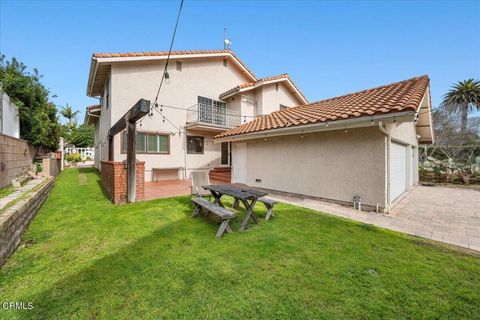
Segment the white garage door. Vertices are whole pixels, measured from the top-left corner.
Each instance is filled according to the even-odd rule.
[[[396,143],[392,142],[390,149],[390,198],[392,202],[404,192],[406,191],[407,179],[407,147],[403,145]]]
[[[233,146],[232,159],[234,183],[246,183],[246,163],[247,159],[246,148],[246,143],[234,143]]]

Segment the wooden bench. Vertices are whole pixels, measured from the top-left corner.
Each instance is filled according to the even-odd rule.
[[[262,198],[258,198],[257,202],[258,201],[264,204],[267,209],[267,213],[265,217],[265,220],[270,220],[270,218],[274,216],[273,207],[279,202],[275,200],[270,198],[264,197],[260,197]]]
[[[193,212],[192,217],[196,217],[201,211],[203,209],[209,213],[213,214],[220,218],[221,222],[220,226],[216,234],[217,239],[218,238],[222,237],[225,232],[229,233],[233,231],[232,230],[229,225],[230,220],[236,217],[235,213],[232,212],[214,203],[212,203],[205,199],[200,197],[196,197],[191,200],[195,207]]]

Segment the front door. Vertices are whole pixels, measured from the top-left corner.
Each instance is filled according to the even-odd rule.
[[[221,165],[229,165],[229,142],[222,142],[221,145]]]

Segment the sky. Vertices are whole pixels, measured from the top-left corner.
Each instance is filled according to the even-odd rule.
[[[431,77],[432,106],[437,106],[446,92],[454,82],[470,78],[480,79],[480,1],[279,1],[199,1],[185,0],[173,50],[222,49],[225,27],[232,42],[231,48],[250,69],[259,77],[288,73],[311,102],[398,81],[425,74]],[[168,51],[169,45],[180,1],[12,1],[0,0],[0,52],[9,58],[15,57],[31,68],[37,68],[43,76],[43,82],[57,97],[52,100],[61,107],[68,103],[83,114],[86,106],[97,103],[95,99],[86,96],[86,87],[92,52]]]

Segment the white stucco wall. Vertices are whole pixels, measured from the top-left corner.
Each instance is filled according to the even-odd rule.
[[[278,92],[276,89],[276,84],[274,83],[265,85],[257,89],[262,91],[262,93],[258,100],[259,104],[258,110],[259,114],[263,115],[268,114],[280,110],[280,105],[284,105],[288,107],[295,106],[301,104],[292,94],[284,83],[278,81]]]
[[[3,91],[0,84],[0,93],[1,97],[0,104],[0,133],[16,138],[20,138],[20,121],[18,107],[12,102],[10,100],[9,96],[5,93]]]
[[[221,93],[248,80],[231,62],[225,68],[222,58],[190,59],[182,60],[182,70],[178,71],[176,67],[176,60],[170,60],[168,72],[171,78],[164,82],[159,97],[158,104],[179,108],[187,108],[196,104],[199,95],[216,100]],[[170,154],[137,154],[137,159],[146,162],[145,173],[145,180],[150,182],[152,175],[151,168],[164,168],[185,167],[185,160],[188,173],[192,169],[207,169],[220,165],[220,145],[211,143],[211,137],[217,133],[210,132],[186,132],[190,135],[204,136],[205,140],[204,154],[186,154],[185,134],[178,134],[179,129],[183,132],[187,117],[187,111],[166,107],[161,111],[167,120],[163,123],[163,117],[155,111],[153,118],[145,117],[141,125],[136,127],[138,131],[158,132],[170,134]],[[164,68],[164,62],[150,61],[144,62],[116,63],[112,65],[110,79],[111,90],[109,111],[102,107],[102,131],[99,138],[106,141],[108,129],[136,103],[141,98],[145,98],[153,103]],[[114,161],[121,161],[126,160],[126,155],[121,153],[120,134],[114,138]],[[107,145],[102,143],[102,159],[107,159]]]
[[[347,202],[351,202],[354,195],[361,195],[363,203],[375,207],[377,202],[381,208],[385,205],[385,190],[386,186],[385,175],[385,136],[375,127],[351,129],[346,133],[342,130],[305,134],[303,139],[298,135],[275,137],[269,137],[266,142],[262,139],[242,141],[247,143],[247,184],[253,186]],[[261,178],[261,183],[255,180]]]

